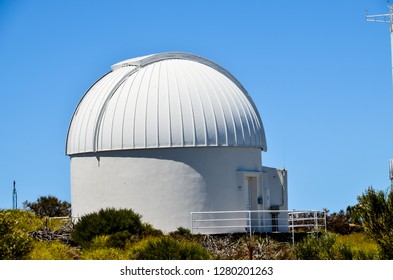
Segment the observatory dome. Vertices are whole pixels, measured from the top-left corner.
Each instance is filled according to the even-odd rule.
[[[170,52],[145,56],[123,61],[112,66],[112,70],[101,78],[87,91],[74,112],[68,131],[66,153],[70,155],[104,151],[178,147],[256,147],[265,151],[267,147],[262,123],[256,107],[245,89],[231,74],[218,65],[204,58],[190,54]]]

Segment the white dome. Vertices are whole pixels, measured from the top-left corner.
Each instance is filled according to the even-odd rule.
[[[237,80],[223,68],[208,60],[191,54],[181,53],[162,53],[123,61],[112,66],[112,71],[102,77],[84,95],[75,111],[68,131],[66,153],[69,155],[102,151],[158,148],[181,147],[208,147],[217,146],[256,147],[266,150],[266,143],[264,129],[256,107],[247,92]]]

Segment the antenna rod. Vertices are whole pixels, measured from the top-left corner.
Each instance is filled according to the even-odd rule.
[[[389,170],[389,178],[391,183],[390,188],[391,193],[393,190],[393,159],[390,159]]]
[[[388,5],[389,13],[389,23],[390,31],[391,47],[391,61],[392,73],[392,77],[393,75],[393,17],[392,10],[393,12],[392,5]]]

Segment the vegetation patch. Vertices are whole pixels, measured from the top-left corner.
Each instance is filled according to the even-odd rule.
[[[62,201],[55,197],[50,195],[48,196],[42,196],[38,198],[36,202],[29,202],[27,201],[23,202],[23,206],[25,209],[34,213],[40,217],[61,217],[70,216],[71,204],[66,201]]]
[[[28,259],[35,260],[75,260],[79,259],[80,251],[77,247],[69,246],[56,240],[53,240],[49,242],[43,241],[34,241],[32,250],[28,255]]]
[[[130,248],[132,259],[141,260],[205,260],[212,259],[212,256],[200,245],[193,242],[187,241],[178,241],[170,236],[161,236],[159,237],[148,237],[140,241],[134,245]]]
[[[120,209],[108,208],[106,209],[102,209],[98,212],[93,213],[83,216],[76,224],[72,233],[72,240],[83,248],[88,248],[91,242],[96,236],[105,235],[113,235],[112,240],[113,247],[124,247],[126,240],[133,236],[140,236],[144,230],[144,226],[141,221],[141,216],[133,211],[128,209]]]
[[[364,233],[354,233],[347,235],[338,235],[336,238],[336,242],[335,246],[343,259],[350,260],[376,260],[380,258],[379,254],[380,248],[378,244],[372,239]]]
[[[4,260],[8,260],[17,259],[15,260],[27,259],[29,253],[33,247],[33,240],[28,234],[28,230],[37,228],[36,227],[40,224],[39,219],[37,220],[34,215],[28,212],[17,210],[0,210],[0,259]]]
[[[393,259],[393,191],[391,188],[388,192],[378,191],[374,190],[371,186],[362,195],[358,197],[358,204],[356,205],[355,212],[357,216],[361,219],[364,232],[374,240],[380,247],[380,254],[382,259]]]
[[[41,260],[125,260],[129,259],[150,260],[202,260],[206,259],[231,260],[257,259],[262,260],[288,260],[292,259],[309,260],[366,260],[393,259],[393,192],[377,191],[370,187],[358,199],[358,205],[348,206],[346,211],[342,211],[327,216],[328,232],[307,235],[294,245],[283,237],[255,234],[251,236],[247,234],[205,235],[193,234],[187,229],[181,227],[167,235],[147,223],[143,223],[139,214],[131,210],[107,208],[84,216],[74,225],[69,218],[50,217],[52,210],[62,203],[56,199],[39,199],[36,203],[26,204],[26,210],[0,210],[0,260],[20,260],[24,259]],[[36,209],[46,209],[44,214]],[[36,204],[40,207],[35,209]]]

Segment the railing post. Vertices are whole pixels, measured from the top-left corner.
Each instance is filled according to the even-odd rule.
[[[194,230],[193,221],[193,212],[191,212],[191,234],[193,234],[193,228]]]
[[[249,209],[248,213],[249,217],[249,232],[251,238],[252,233],[251,232],[252,228],[251,219],[251,212]]]
[[[292,228],[292,241],[294,247],[295,241],[294,226],[294,213],[292,209],[291,219],[292,221],[291,220]]]

